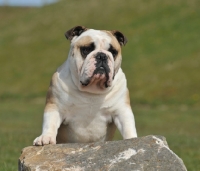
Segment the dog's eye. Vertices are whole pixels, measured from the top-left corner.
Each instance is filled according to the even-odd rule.
[[[91,47],[81,47],[81,53],[85,56],[86,56],[92,51]]]
[[[111,46],[109,46],[111,47],[107,50],[112,53],[112,54],[115,59],[118,53],[118,51]]]
[[[84,46],[80,47],[81,54],[84,58],[90,53],[94,50],[94,44],[93,43],[89,46]]]

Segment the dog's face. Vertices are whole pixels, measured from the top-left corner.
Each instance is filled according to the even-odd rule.
[[[108,88],[112,86],[112,82],[120,67],[122,58],[121,53],[121,46],[126,44],[127,40],[121,32],[117,31],[104,31],[98,30],[88,29],[82,26],[77,26],[66,32],[65,36],[71,41],[71,45],[69,54],[68,58],[70,66],[70,70],[72,77],[73,81],[79,90],[97,94],[105,92]]]

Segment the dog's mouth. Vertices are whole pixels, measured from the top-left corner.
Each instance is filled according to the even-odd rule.
[[[110,70],[108,66],[104,67],[106,66],[101,66],[95,70],[94,73],[95,74],[105,75],[105,80],[104,84],[106,88],[108,87],[109,73]]]
[[[101,74],[101,75],[106,73],[106,72],[103,66],[102,66],[96,69],[97,74],[98,73]]]
[[[110,70],[108,66],[103,66],[103,64],[99,66],[94,70],[92,77],[89,78],[83,82],[84,81],[80,81],[82,85],[83,86],[87,86],[89,85],[96,80],[98,84],[98,81],[101,82],[101,85],[103,80],[103,83],[106,89],[108,86],[109,76],[109,72]]]

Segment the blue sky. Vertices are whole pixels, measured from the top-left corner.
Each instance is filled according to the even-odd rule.
[[[56,0],[0,0],[0,4],[2,7],[2,5],[17,6],[42,6],[46,4],[52,3],[58,1]]]

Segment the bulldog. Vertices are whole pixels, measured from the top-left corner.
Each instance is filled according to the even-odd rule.
[[[65,33],[66,38],[70,40],[71,44],[69,54],[67,59],[57,70],[53,75],[51,81],[47,94],[46,101],[46,105],[44,111],[43,125],[42,134],[34,140],[33,145],[41,145],[61,143],[84,143],[100,141],[107,141],[112,140],[115,131],[117,127],[124,139],[129,139],[137,136],[134,117],[130,104],[129,92],[127,88],[127,83],[125,75],[121,68],[122,55],[121,54],[121,47],[127,43],[126,37],[120,32],[115,30],[113,31],[99,30],[89,29],[82,26],[76,26]]]

